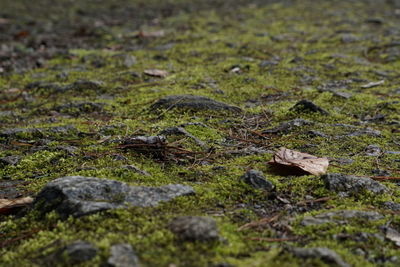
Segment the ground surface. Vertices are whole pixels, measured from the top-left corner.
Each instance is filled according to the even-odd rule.
[[[105,211],[81,217],[62,218],[54,211],[44,214],[33,206],[0,218],[1,261],[3,266],[68,265],[68,259],[51,257],[63,247],[77,240],[87,241],[98,250],[94,257],[80,263],[84,266],[102,265],[109,259],[111,245],[124,242],[132,246],[142,266],[342,266],[399,266],[400,218],[400,190],[395,178],[399,176],[400,162],[400,1],[158,1],[154,0],[70,1],[16,1],[2,0],[0,4],[0,156],[0,198],[35,197],[46,184],[59,177],[75,175],[122,181],[132,186],[161,186],[169,184],[183,184],[193,187],[195,195],[182,196],[154,207],[131,207]],[[281,146],[330,159],[328,172],[374,179],[379,183],[355,188],[347,179],[339,189],[315,175],[285,175],[278,173],[266,163]],[[218,240],[184,241],[172,232],[171,223],[175,217],[186,215],[212,217],[219,229]],[[239,108],[213,108],[208,103],[181,109],[172,104],[155,109],[154,103],[165,96],[182,94],[204,96]],[[128,137],[158,135],[168,127],[182,127],[186,134],[168,134],[160,152],[121,146]],[[239,179],[249,169],[257,169],[275,186],[275,190],[257,189]],[[303,98],[311,101],[328,113],[290,108]],[[300,251],[295,248],[327,248],[329,256],[312,250]],[[297,121],[290,127],[281,124],[295,119],[305,119],[306,123]],[[213,227],[213,220],[204,219],[205,230]]]

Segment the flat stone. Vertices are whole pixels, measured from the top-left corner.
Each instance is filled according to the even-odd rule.
[[[345,224],[349,221],[354,219],[358,219],[366,221],[374,221],[379,220],[384,218],[384,216],[377,212],[371,211],[347,210],[337,211],[327,212],[312,216],[308,216],[304,217],[301,223],[302,225],[307,226],[319,225],[321,224],[330,223]]]
[[[23,196],[23,193],[20,191],[19,186],[25,184],[26,182],[22,180],[6,180],[2,179],[1,181],[0,179],[0,199],[14,199]]]
[[[73,265],[79,264],[89,260],[95,257],[98,251],[98,250],[89,243],[84,241],[78,240],[64,247],[57,251],[49,257],[48,262],[54,264],[60,264],[60,259],[64,264]]]
[[[2,157],[0,159],[0,166],[3,165],[10,165],[14,166],[14,165],[18,164],[21,159],[21,157],[20,156],[10,155],[12,156],[8,156]]]
[[[383,152],[381,148],[379,146],[375,145],[368,145],[365,149],[364,153],[365,153],[366,156],[376,156],[374,157],[381,155]]]
[[[60,126],[44,128],[14,128],[6,129],[0,132],[0,137],[9,138],[25,138],[44,137],[48,135],[57,134],[74,134],[78,133],[78,131],[74,126],[70,125],[65,125],[67,126]]]
[[[247,171],[242,177],[241,175],[241,180],[253,187],[253,188],[258,189],[262,189],[268,191],[273,191],[275,187],[275,185],[270,181],[266,179],[265,178],[262,172],[257,170],[252,169],[252,170]]]
[[[177,197],[187,195],[194,194],[193,187],[178,184],[174,184],[158,187],[130,186],[124,183],[118,181],[91,177],[75,176],[68,176],[59,178],[47,184],[38,195],[35,200],[34,205],[41,211],[45,213],[54,210],[64,219],[71,215],[77,217],[111,209],[126,208],[130,206],[143,207],[150,207],[155,206],[160,202],[169,201]]]
[[[138,267],[140,266],[138,257],[137,256],[131,245],[127,244],[117,244],[110,247],[110,256],[107,262],[109,266],[116,267]]]
[[[297,112],[306,112],[319,113],[324,115],[328,115],[329,113],[323,109],[312,102],[308,100],[302,100],[298,102],[297,102],[290,110]]]
[[[105,104],[104,103],[86,102],[72,102],[74,103],[69,103],[57,106],[53,109],[62,114],[67,114],[71,115],[78,116],[83,113],[88,113],[99,112],[103,111],[104,106]]]
[[[165,108],[169,109],[173,108],[182,109],[187,109],[195,111],[207,110],[220,111],[241,112],[240,108],[235,106],[229,105],[225,103],[216,101],[207,97],[191,95],[171,95],[173,96],[168,96],[159,100],[150,108],[154,109]]]
[[[387,209],[394,211],[400,211],[400,203],[396,203],[391,201],[386,201],[388,202],[384,202],[383,205],[384,208]]]
[[[316,248],[290,248],[290,252],[296,256],[302,258],[318,258],[322,260],[324,262],[329,264],[333,264],[342,267],[351,267],[351,265],[347,263],[334,251],[327,248],[318,247]]]
[[[88,90],[89,91],[98,91],[102,89],[103,87],[103,83],[99,81],[84,80],[80,80],[73,83],[64,87],[62,90],[65,91],[79,91],[79,92]]]
[[[371,128],[367,128],[365,129],[361,129],[348,134],[348,135],[345,136],[353,136],[353,137],[366,135],[369,136],[376,137],[380,137],[382,136],[380,131]]]
[[[344,192],[352,194],[358,194],[364,191],[368,191],[377,194],[381,194],[386,192],[389,190],[385,186],[374,180],[370,178],[366,177],[359,177],[348,175],[338,174],[332,173],[321,176],[324,182],[326,187],[331,190],[338,192]]]
[[[169,225],[169,229],[180,239],[186,241],[215,241],[219,239],[219,233],[216,221],[212,218],[208,217],[190,216],[181,216],[183,217],[178,217],[172,220],[172,221]]]
[[[286,134],[296,129],[304,126],[311,125],[314,123],[312,122],[307,120],[301,119],[293,119],[295,120],[288,121],[281,124],[277,127],[270,129],[265,130],[261,133],[266,134],[272,134],[279,133]]]

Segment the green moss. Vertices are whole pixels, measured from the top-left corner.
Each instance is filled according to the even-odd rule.
[[[71,124],[79,131],[63,134],[45,130],[42,134],[22,133],[12,140],[0,136],[0,156],[19,155],[23,158],[16,166],[0,166],[0,176],[15,180],[22,179],[30,183],[17,188],[27,195],[36,195],[46,183],[58,177],[73,175],[91,176],[122,181],[132,185],[155,186],[177,183],[192,185],[196,191],[196,196],[182,197],[154,208],[132,208],[104,212],[80,218],[72,218],[62,221],[55,212],[42,217],[35,210],[28,210],[25,216],[4,216],[0,222],[2,233],[1,261],[10,266],[40,266],[43,260],[60,248],[78,239],[84,239],[94,244],[99,250],[98,256],[82,266],[95,266],[105,262],[112,244],[126,242],[133,246],[144,266],[213,266],[224,262],[239,266],[328,266],[320,259],[297,259],[284,246],[309,247],[326,247],[335,251],[352,266],[373,266],[376,259],[400,255],[392,242],[373,237],[360,244],[353,237],[360,233],[383,234],[379,227],[389,223],[398,230],[400,226],[400,217],[382,208],[382,202],[389,201],[400,202],[400,194],[395,182],[382,182],[390,189],[389,193],[379,195],[363,192],[356,196],[341,198],[325,187],[321,178],[310,175],[285,177],[275,174],[267,164],[272,156],[270,152],[281,146],[333,159],[352,159],[350,165],[331,162],[328,171],[361,176],[372,176],[375,169],[392,171],[394,177],[398,166],[398,154],[384,154],[376,158],[365,155],[365,148],[373,143],[385,151],[399,151],[396,124],[400,119],[399,104],[392,98],[397,84],[390,76],[381,87],[362,89],[361,85],[382,79],[375,71],[395,71],[400,67],[399,62],[367,62],[363,55],[365,48],[377,45],[367,35],[374,34],[383,43],[392,41],[380,29],[368,26],[363,22],[370,17],[371,7],[354,2],[334,1],[300,1],[292,4],[244,5],[236,10],[214,10],[200,11],[196,14],[182,12],[155,25],[143,25],[142,30],[166,29],[165,37],[146,40],[134,37],[137,32],[116,25],[98,39],[112,48],[120,45],[121,40],[129,40],[129,46],[141,48],[133,51],[116,52],[109,49],[70,49],[71,57],[58,57],[46,62],[46,66],[25,73],[0,76],[0,93],[8,88],[24,88],[29,83],[38,81],[66,86],[80,80],[102,81],[102,90],[73,90],[66,94],[44,88],[24,90],[36,99],[31,104],[20,98],[1,104],[1,110],[18,110],[18,118],[7,118],[0,128],[44,128]],[[119,148],[117,141],[127,136],[156,135],[166,128],[181,125],[191,134],[208,145],[210,149],[206,151],[189,138],[182,136],[168,136],[168,145],[196,153],[180,154],[170,152],[165,160]],[[212,243],[187,243],[179,241],[168,228],[168,222],[178,215],[212,216],[217,220],[223,241]],[[245,112],[238,114],[202,111],[196,112],[171,109],[154,112],[149,107],[161,97],[178,94],[200,95],[241,107]],[[307,215],[342,209],[376,210],[386,215],[385,219],[374,222],[352,221],[344,226],[334,224],[305,227],[299,222]],[[290,221],[286,235],[300,236],[299,240],[284,242],[258,241],[254,238],[279,238],[282,230],[270,224],[261,229],[237,230],[244,224],[277,214]],[[86,113],[79,117],[53,114],[54,107],[70,102],[86,102],[105,103],[104,114]],[[273,193],[256,190],[238,180],[249,168],[261,170],[277,187]],[[313,121],[313,125],[301,127],[286,134],[262,135],[263,130],[273,128],[296,117]],[[308,99],[328,111],[329,115],[289,111],[300,99]],[[353,94],[349,99],[343,99],[330,92],[322,92],[317,88],[333,81],[344,83],[339,89]],[[170,74],[164,79],[143,75],[145,69],[161,69]],[[349,136],[353,132],[367,127],[381,131],[381,136],[367,135]],[[340,32],[354,31],[360,40],[354,43],[343,43]],[[137,63],[128,68],[121,64],[121,54],[136,56]],[[378,114],[384,115],[386,122],[375,121],[362,124],[359,120]],[[315,199],[329,197],[329,201],[308,205],[300,204],[311,197]],[[77,146],[74,156],[60,150],[57,146]],[[41,139],[52,139],[44,150],[34,151]],[[146,176],[123,167],[131,164],[151,175]],[[320,131],[329,137],[311,137],[308,130]],[[245,148],[264,149],[267,153],[248,153]],[[395,27],[395,20],[385,16],[385,24]],[[92,65],[97,58],[104,63],[99,69]],[[367,251],[367,256],[356,255],[358,247]],[[335,238],[339,233],[350,236],[346,241]],[[157,1],[139,1],[150,6],[157,5]],[[346,12],[345,21],[334,12]],[[381,9],[388,12],[389,7],[382,4]],[[357,125],[352,128],[335,124]],[[116,156],[124,156],[124,160],[116,160]],[[183,4],[183,0],[169,3]]]

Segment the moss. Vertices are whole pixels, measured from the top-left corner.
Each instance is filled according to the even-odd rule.
[[[0,91],[10,88],[20,88],[36,99],[31,103],[19,98],[1,104],[1,110],[18,110],[18,118],[7,119],[1,128],[45,128],[72,124],[79,131],[63,134],[44,131],[44,135],[22,133],[15,141],[0,136],[0,156],[19,155],[24,158],[15,166],[1,166],[0,176],[15,180],[21,179],[30,182],[18,188],[28,195],[36,195],[48,181],[67,175],[91,176],[122,181],[132,185],[155,186],[176,183],[192,185],[197,195],[177,199],[154,208],[132,208],[104,212],[81,218],[73,218],[63,221],[53,212],[42,218],[35,210],[28,210],[23,217],[9,215],[1,219],[2,236],[1,261],[8,265],[29,266],[38,265],[56,250],[73,241],[84,238],[99,248],[99,254],[83,266],[96,266],[107,260],[111,245],[125,241],[133,246],[144,266],[211,266],[227,262],[236,266],[327,266],[319,259],[300,260],[285,250],[285,246],[326,247],[335,251],[348,263],[355,266],[373,266],[379,259],[400,256],[394,244],[371,236],[361,245],[352,238],[360,233],[381,234],[380,226],[390,223],[393,228],[400,229],[400,217],[381,208],[384,201],[400,202],[400,195],[394,182],[381,182],[391,189],[389,193],[376,196],[368,192],[342,199],[325,187],[321,178],[309,175],[284,177],[273,173],[267,163],[272,157],[270,152],[282,146],[333,159],[352,159],[348,165],[332,162],[328,171],[370,177],[375,169],[390,170],[395,175],[398,165],[398,154],[384,154],[378,157],[367,156],[364,152],[368,145],[375,144],[385,151],[399,151],[396,124],[399,120],[399,104],[393,99],[397,81],[389,76],[381,87],[363,89],[360,85],[382,79],[375,70],[390,72],[399,68],[399,62],[368,62],[363,55],[365,48],[376,45],[371,33],[383,44],[392,40],[378,27],[369,26],[363,22],[375,12],[371,6],[341,1],[301,1],[290,4],[244,5],[236,9],[199,11],[196,15],[184,12],[152,25],[143,25],[142,30],[166,29],[166,36],[145,41],[135,37],[136,31],[119,25],[113,26],[97,40],[115,50],[126,41],[133,50],[121,53],[112,49],[82,48],[69,50],[70,57],[58,57],[46,62],[45,66],[25,73],[0,76]],[[117,148],[118,140],[131,135],[156,135],[165,128],[180,125],[211,148],[207,152],[188,137],[168,136],[169,145],[193,152],[186,155],[173,153],[165,160]],[[168,222],[178,215],[206,215],[216,217],[223,240],[212,244],[179,242],[168,229]],[[191,93],[242,107],[242,114],[164,110],[157,114],[149,107],[162,96]],[[352,221],[346,225],[331,224],[305,228],[299,222],[306,215],[341,209],[376,210],[386,215],[385,219],[374,222]],[[271,224],[260,230],[237,231],[241,225],[277,214],[291,220],[287,235],[300,236],[298,240],[281,243],[254,240],[255,237],[278,238],[283,234]],[[91,113],[76,117],[54,114],[54,106],[71,102],[105,103],[104,114]],[[249,168],[261,170],[276,186],[276,192],[271,193],[255,190],[239,181],[239,177]],[[102,90],[72,90],[66,94],[46,88],[24,89],[31,82],[44,82],[63,87],[80,80],[102,81]],[[261,135],[262,131],[296,118],[306,119],[315,123],[283,134]],[[308,99],[328,111],[330,115],[294,112],[289,109],[300,99]],[[340,98],[331,92],[321,92],[320,87],[338,81],[340,89],[353,94],[349,99]],[[164,79],[143,75],[144,69],[164,69],[170,74]],[[354,31],[360,41],[343,44],[340,32]],[[381,136],[348,134],[367,127],[381,131]],[[138,62],[128,68],[121,64],[121,56],[134,55]],[[378,114],[385,115],[385,121],[361,122],[367,115],[373,116]],[[67,144],[78,148],[74,156],[56,149]],[[315,199],[329,197],[329,201],[308,205],[299,204],[311,197]],[[51,141],[44,150],[35,151],[35,146],[48,137]],[[125,168],[129,163],[149,173],[145,176]],[[310,137],[308,130],[321,131],[329,137]],[[248,148],[263,149],[268,153],[248,154]],[[390,17],[385,18],[385,24],[394,26],[396,21]],[[354,254],[358,248],[365,249],[367,256]],[[336,236],[344,233],[350,238],[341,241]],[[154,6],[158,1],[141,1],[145,5]],[[389,6],[381,5],[381,12],[388,12]],[[169,1],[177,6],[187,1]],[[96,59],[102,62],[100,67],[94,67]],[[346,123],[357,127],[334,126]],[[395,260],[384,264],[397,266]],[[116,155],[123,156],[124,160],[116,160]]]

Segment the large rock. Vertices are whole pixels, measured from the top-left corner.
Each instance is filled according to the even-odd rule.
[[[137,256],[131,245],[127,244],[115,244],[117,245],[113,245],[110,249],[110,256],[107,261],[108,265],[108,266],[115,267],[138,267],[140,266],[138,257]]]
[[[57,179],[47,184],[38,195],[35,200],[35,206],[43,212],[48,212],[54,210],[64,218],[70,215],[77,217],[109,209],[124,208],[130,206],[145,207],[156,206],[159,202],[171,200],[179,196],[194,194],[192,187],[178,184],[169,185],[158,187],[130,186],[124,183],[117,181],[90,177],[74,176],[69,176]]]
[[[241,112],[241,109],[238,107],[229,105],[225,103],[216,101],[207,97],[191,95],[171,95],[173,96],[168,96],[158,100],[155,104],[152,105],[152,109],[164,108],[171,109],[171,108],[186,109],[197,111],[203,110],[224,111],[237,112]]]
[[[307,226],[319,225],[327,223],[346,224],[351,220],[374,221],[379,220],[384,218],[384,216],[377,212],[371,211],[347,210],[342,210],[340,211],[335,211],[327,212],[319,214],[312,216],[308,216],[304,217],[301,223],[302,225]]]
[[[350,265],[343,260],[337,253],[327,248],[318,247],[316,248],[292,248],[290,249],[291,253],[300,258],[318,258],[322,260],[324,262],[330,264],[330,266],[350,267],[352,265]]]
[[[219,233],[218,228],[216,222],[213,218],[208,217],[190,216],[181,216],[183,217],[178,217],[173,220],[169,225],[169,229],[180,239],[186,241],[215,241],[219,239]]]
[[[323,182],[324,180],[325,185],[329,190],[333,190],[339,192],[344,192],[352,194],[358,194],[364,191],[368,191],[377,194],[386,193],[389,190],[385,186],[374,180],[370,178],[366,177],[359,177],[347,175],[339,174],[331,173],[333,174],[327,174],[322,176]]]

